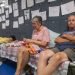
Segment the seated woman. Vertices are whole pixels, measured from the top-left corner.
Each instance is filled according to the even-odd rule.
[[[24,38],[25,43],[27,44],[32,43],[30,44],[34,44],[35,48],[38,46],[39,47],[39,51],[27,49],[29,48],[25,47],[27,46],[25,45],[21,47],[20,47],[18,55],[17,67],[15,75],[20,75],[24,67],[28,62],[31,54],[35,54],[39,52],[40,50],[44,50],[43,49],[48,47],[50,40],[50,39],[49,35],[50,37],[49,33],[48,28],[42,25],[42,18],[39,16],[35,16],[34,18],[33,16],[32,22],[32,26],[34,30],[33,31],[32,35],[32,39],[28,39]]]
[[[68,60],[73,61],[75,60],[75,15],[70,15],[68,18],[68,31],[65,32],[58,37],[57,37],[55,41],[56,43],[55,47],[51,49],[43,51],[40,53],[40,57],[38,63],[37,75],[52,75],[53,73],[61,63]]]

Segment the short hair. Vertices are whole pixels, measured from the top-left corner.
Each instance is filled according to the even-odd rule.
[[[42,17],[40,16],[35,16],[32,18],[32,22],[34,19],[37,19],[39,23],[43,24],[42,23]]]
[[[74,16],[75,18],[75,15],[73,14],[72,14],[68,16],[68,18],[72,16]]]

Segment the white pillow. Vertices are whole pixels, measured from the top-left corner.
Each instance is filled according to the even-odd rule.
[[[56,37],[57,38],[60,34],[53,31],[49,29],[50,35],[50,42],[49,46],[52,47],[56,46],[55,45],[55,41],[54,43]]]

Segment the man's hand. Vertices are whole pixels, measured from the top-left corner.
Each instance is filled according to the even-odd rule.
[[[73,35],[67,34],[63,34],[61,37],[65,38]]]

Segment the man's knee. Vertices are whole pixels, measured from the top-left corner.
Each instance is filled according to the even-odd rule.
[[[57,54],[56,52],[56,57],[55,55],[56,59],[63,61],[64,59],[64,61],[68,59],[67,55],[65,54],[67,53],[62,52],[58,52]]]

